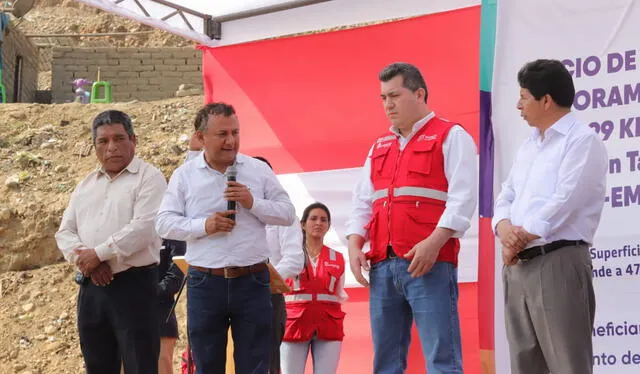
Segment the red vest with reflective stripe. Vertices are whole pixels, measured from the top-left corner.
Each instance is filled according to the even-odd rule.
[[[374,263],[384,260],[387,255],[387,247],[390,243],[397,256],[403,256],[416,244],[429,236],[434,230],[444,211],[447,197],[448,183],[445,173],[442,145],[454,123],[435,117],[428,121],[410,140],[404,149],[400,151],[398,138],[394,135],[388,135],[378,138],[372,149],[371,160],[371,179],[374,190],[372,219],[366,227],[369,233],[371,250],[366,256]],[[451,262],[457,266],[459,247],[459,240],[452,238],[441,248],[437,261]]]
[[[323,245],[319,256],[315,275],[312,266],[308,261],[302,273],[295,278],[286,281],[293,291],[285,294],[287,317],[285,332],[283,340],[293,342],[307,341],[312,339],[314,332],[319,340],[342,340],[344,336],[343,325],[344,313],[338,300],[337,293],[339,281],[345,269],[345,262],[342,254]]]

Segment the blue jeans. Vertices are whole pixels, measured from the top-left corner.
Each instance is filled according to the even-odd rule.
[[[228,329],[231,325],[234,348],[235,373],[240,374],[268,374],[271,347],[270,332],[271,316],[272,312],[268,270],[232,279],[212,275],[190,268],[188,272],[187,287],[187,323],[189,337],[197,374],[225,374]]]
[[[393,258],[374,264],[370,272],[370,311],[374,350],[374,374],[402,374],[406,371],[408,350],[410,342],[412,323],[415,319],[428,374],[462,374],[461,338],[457,305],[458,297],[457,270],[452,263],[437,262],[426,275],[413,279],[407,271],[410,262],[400,258]]]

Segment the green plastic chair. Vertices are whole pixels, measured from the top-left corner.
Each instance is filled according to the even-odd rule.
[[[90,103],[112,103],[112,94],[111,83],[106,81],[98,81],[93,83],[91,93]],[[103,89],[104,95],[105,96],[101,97],[99,95],[101,89]]]
[[[6,90],[2,82],[3,82],[2,69],[0,69],[0,103],[6,103],[7,101],[6,94]]]

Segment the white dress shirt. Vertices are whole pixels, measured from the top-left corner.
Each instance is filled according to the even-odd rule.
[[[470,226],[471,219],[476,207],[478,191],[478,181],[476,161],[477,152],[475,144],[471,136],[460,125],[455,125],[451,129],[443,143],[444,167],[449,188],[447,194],[446,208],[436,226],[456,231],[453,236],[457,238],[461,237]],[[370,220],[372,215],[373,187],[370,174],[371,170],[370,159],[372,147],[362,169],[362,175],[354,190],[352,202],[354,207],[347,224],[346,236],[357,234],[367,238],[367,233],[364,227]],[[397,136],[401,152],[413,136],[429,122],[435,115],[434,111],[429,114],[414,125],[410,134],[403,136],[393,126],[389,129]]]
[[[269,249],[269,260],[281,276],[285,279],[293,277],[297,275],[303,270],[304,264],[304,253],[302,249],[302,232],[300,223],[296,219],[292,225],[288,226],[284,226],[266,225],[266,238]],[[196,158],[202,154],[202,151],[197,151],[189,150],[186,157],[186,161]]]
[[[159,262],[159,252],[161,245],[161,240],[154,228],[154,220],[167,185],[165,176],[156,168],[134,156],[130,164],[116,177],[111,178],[101,169],[94,171],[78,184],[73,192],[69,203],[63,215],[60,227],[55,236],[58,246],[66,259],[74,263],[78,257],[72,250],[93,248],[101,261],[107,261],[113,273],[117,273],[132,267],[144,266]]]
[[[528,232],[542,237],[529,243],[527,248],[559,240],[583,240],[591,244],[599,222],[604,204],[608,158],[604,143],[591,128],[577,120],[572,112],[563,117],[547,130],[542,138],[538,129],[534,129],[533,133],[519,149],[510,172],[496,200],[494,216],[492,223],[494,230],[498,222],[504,219],[509,219],[513,225],[521,226]]]
[[[205,230],[205,220],[214,213],[227,210],[227,202],[222,195],[227,186],[227,179],[225,175],[209,167],[203,154],[187,162],[174,171],[156,220],[156,228],[163,238],[186,241],[187,245],[186,261],[191,265],[212,268],[219,268],[231,266],[246,266],[266,261],[270,253],[266,242],[265,225],[292,225],[295,219],[295,209],[287,194],[268,165],[261,161],[242,154],[236,155],[237,181],[249,187],[254,199],[252,209],[246,209],[237,204],[236,224],[231,232],[224,232],[208,235]]]
[[[281,276],[285,279],[294,277],[302,271],[304,266],[304,252],[302,249],[302,231],[300,223],[296,220],[293,225],[287,226],[278,226],[266,225],[266,239],[269,249],[269,260]]]

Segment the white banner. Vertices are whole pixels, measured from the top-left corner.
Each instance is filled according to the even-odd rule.
[[[577,93],[573,109],[576,115],[601,135],[608,149],[610,162],[605,209],[592,250],[594,283],[597,301],[596,319],[594,331],[594,372],[598,374],[640,374],[640,237],[640,84],[640,2],[632,0],[527,0],[499,2],[497,22],[496,50],[492,101],[496,167],[495,195],[500,191],[500,184],[506,177],[518,147],[532,131],[520,117],[516,105],[519,93],[516,75],[522,64],[540,58],[552,58],[562,60],[572,73]],[[508,354],[504,329],[501,272],[501,257],[496,254],[496,370],[497,374],[510,373]]]

